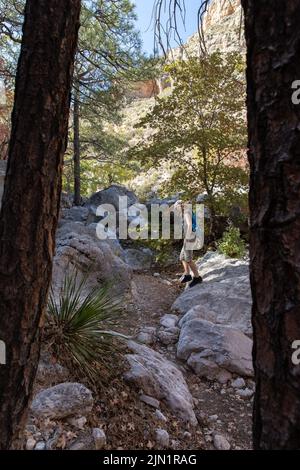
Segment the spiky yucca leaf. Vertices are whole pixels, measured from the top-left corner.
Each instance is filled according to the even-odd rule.
[[[112,339],[116,337],[125,338],[125,336],[109,329],[111,325],[115,324],[121,314],[120,299],[111,297],[108,284],[95,288],[86,295],[88,274],[79,279],[78,271],[74,270],[65,277],[58,301],[56,301],[53,291],[51,291],[48,304],[48,327],[52,345],[57,355],[63,359],[74,361],[82,371],[92,379],[99,373],[99,365],[107,367],[108,357],[114,354],[116,350],[116,346]]]

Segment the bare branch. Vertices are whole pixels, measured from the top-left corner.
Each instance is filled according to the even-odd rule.
[[[182,39],[179,30],[179,20],[185,27],[186,17],[186,11],[185,0],[155,0],[155,2],[152,16],[153,16],[155,28],[155,50],[160,48],[165,56],[167,55],[171,48],[171,42],[173,41],[182,47]],[[201,52],[205,55],[206,51],[203,28],[203,17],[207,10],[211,0],[199,0],[198,21],[198,29]],[[166,23],[163,22],[163,17],[168,12]]]

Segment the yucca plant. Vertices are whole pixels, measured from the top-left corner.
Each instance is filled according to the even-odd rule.
[[[56,356],[65,362],[73,362],[93,381],[99,374],[100,369],[107,368],[108,358],[116,352],[116,345],[112,338],[123,338],[127,337],[108,328],[115,325],[121,314],[120,299],[112,297],[108,284],[93,289],[86,295],[87,289],[88,274],[84,275],[80,281],[78,272],[74,269],[66,275],[63,284],[58,300],[55,299],[54,292],[51,290],[48,305],[48,316],[47,337]]]

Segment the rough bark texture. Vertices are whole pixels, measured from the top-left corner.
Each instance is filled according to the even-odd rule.
[[[292,82],[300,78],[300,0],[242,0],[245,16],[247,51],[248,109],[249,133],[249,160],[251,169],[250,192],[251,227],[251,279],[253,298],[254,356],[257,389],[254,408],[254,448],[259,449],[300,449],[300,367],[292,364],[292,342],[300,336],[300,106],[291,104]]]
[[[78,92],[79,91],[75,90],[74,95],[74,104],[73,127],[73,132],[74,136],[73,137],[74,141],[73,146],[73,153],[74,175],[74,204],[77,206],[81,205],[81,181],[80,158],[80,110]]]
[[[55,233],[58,217],[61,186],[62,161],[66,144],[69,112],[69,99],[79,22],[80,0],[27,0],[21,52],[17,71],[15,101],[12,119],[12,131],[0,223],[0,338],[5,341],[7,350],[7,365],[0,367],[0,449],[20,447],[20,432],[23,427],[39,357],[41,330],[45,305],[51,276],[52,260],[55,244]]]

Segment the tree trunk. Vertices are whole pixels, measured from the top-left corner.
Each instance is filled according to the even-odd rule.
[[[207,238],[207,241],[209,244],[215,242],[216,238],[216,217],[215,202],[214,198],[213,193],[208,186],[207,184],[206,186],[206,191],[208,196],[206,202],[205,202],[209,211],[209,230]]]
[[[0,218],[0,339],[6,343],[6,366],[0,366],[0,449],[19,448],[21,444],[21,434],[25,421],[39,357],[41,332],[52,268],[52,261],[55,245],[55,234],[59,212],[63,155],[66,147],[71,83],[79,23],[80,0],[27,0],[21,52],[17,70],[15,100],[12,118],[12,130],[9,151],[8,166]]]
[[[74,204],[77,206],[81,205],[81,181],[80,158],[80,111],[78,91],[75,89],[74,96],[74,104],[73,127],[73,152],[74,174]]]
[[[251,281],[253,298],[254,358],[256,389],[254,409],[254,449],[300,449],[300,368],[292,363],[292,342],[300,339],[300,136],[299,128],[300,106],[292,104],[292,82],[300,78],[300,2],[296,0],[242,0],[245,16],[247,48],[248,113],[249,141],[251,233],[250,237]]]

